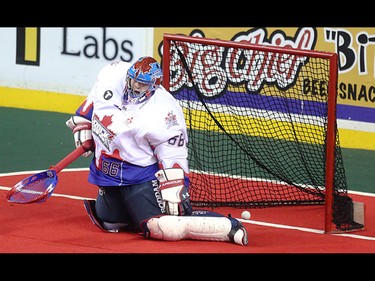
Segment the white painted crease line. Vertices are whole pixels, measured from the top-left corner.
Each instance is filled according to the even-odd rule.
[[[91,198],[76,196],[62,194],[54,193],[50,196],[63,197],[72,199],[81,200],[95,200],[95,198]]]
[[[354,238],[366,240],[370,240],[375,241],[375,237],[365,236],[355,234],[343,233],[340,233],[336,234],[330,234],[333,235],[342,236]]]
[[[83,200],[87,199],[89,200],[93,200],[96,198],[89,198],[77,196],[62,194],[54,193],[50,196],[60,197],[71,198],[69,199]],[[0,190],[5,190],[9,191],[11,189],[10,187],[0,186]]]
[[[0,186],[0,189],[3,190],[7,190],[7,191],[11,189],[10,187]]]
[[[267,226],[271,227],[288,229],[297,230],[301,231],[314,233],[319,234],[325,234],[323,230],[312,229],[308,228],[291,226],[287,225],[278,224],[249,220],[245,220],[238,218],[236,218],[242,222],[247,223],[259,225],[263,226]],[[375,241],[375,237],[359,235],[355,234],[343,233],[335,233],[331,234],[328,235],[330,235],[341,236],[354,238],[358,239],[369,240]]]
[[[0,177],[5,176],[10,176],[23,175],[28,174],[32,175],[37,173],[45,171],[46,170],[35,170],[31,171],[26,171],[14,172],[4,173],[0,173]],[[89,171],[89,168],[67,168],[65,169],[64,169],[60,172],[66,172],[83,171]]]
[[[308,228],[291,226],[287,225],[275,224],[273,223],[261,222],[250,220],[245,220],[237,218],[242,222],[253,224],[278,228],[290,229],[303,231],[306,232],[310,232],[320,234],[324,234],[324,231],[322,230],[317,230]]]

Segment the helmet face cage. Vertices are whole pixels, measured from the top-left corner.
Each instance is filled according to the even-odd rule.
[[[158,62],[154,58],[145,56],[138,59],[129,69],[127,73],[126,84],[124,91],[124,97],[125,103],[129,103],[136,104],[146,101],[152,95],[159,85],[161,85],[162,79],[162,71]],[[131,80],[144,84],[148,85],[147,90],[140,92],[134,91],[131,85]]]

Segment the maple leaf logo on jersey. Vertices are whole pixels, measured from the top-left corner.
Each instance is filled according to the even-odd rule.
[[[94,114],[94,117],[92,121],[92,133],[96,136],[98,137],[103,146],[110,150],[110,145],[113,140],[115,136],[114,132],[108,129],[108,126],[112,124],[112,116],[104,116],[101,121],[98,116]]]
[[[170,111],[167,116],[166,118],[165,116],[165,121],[168,129],[173,126],[176,125],[178,125],[177,119],[175,114],[173,114],[173,111]]]

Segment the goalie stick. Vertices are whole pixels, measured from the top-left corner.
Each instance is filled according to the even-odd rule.
[[[42,172],[37,173],[25,178],[19,182],[7,193],[6,198],[7,201],[13,203],[25,204],[34,203],[41,203],[47,200],[52,194],[58,182],[58,178],[57,174],[63,169],[65,168],[78,158],[84,153],[92,147],[86,142],[79,146],[75,149],[66,156],[55,165],[50,167],[49,169]]]

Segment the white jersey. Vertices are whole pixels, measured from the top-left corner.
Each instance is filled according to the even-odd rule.
[[[175,167],[181,167],[188,174],[187,151],[187,143],[188,139],[185,121],[182,109],[175,98],[160,85],[151,97],[143,103],[126,105],[123,102],[126,74],[131,64],[122,61],[110,64],[104,67],[99,73],[92,89],[85,101],[75,113],[92,121],[92,133],[95,146],[95,156],[90,167],[89,181],[100,186],[121,186],[144,182],[155,178],[154,174],[160,169]]]

